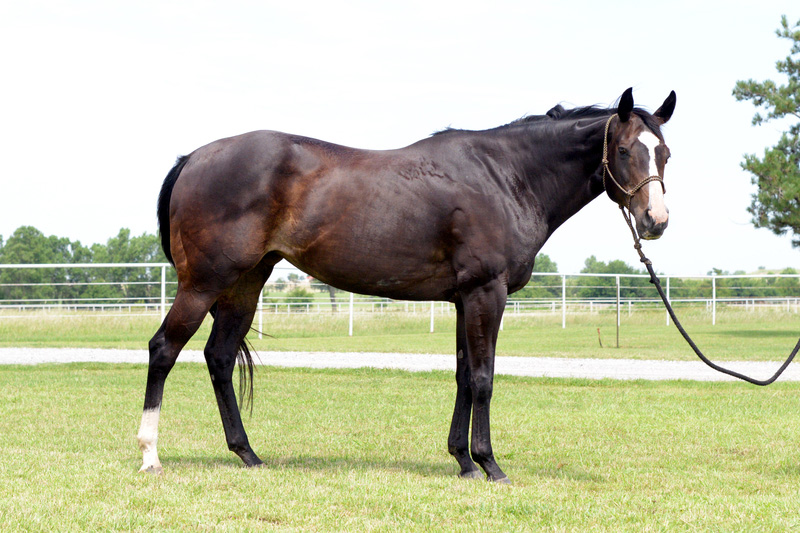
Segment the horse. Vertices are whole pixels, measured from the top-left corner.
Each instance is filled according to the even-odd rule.
[[[622,93],[616,108],[582,107],[566,109],[559,104],[542,116],[529,116],[486,131],[447,129],[401,149],[381,151],[356,149],[306,137],[272,131],[257,131],[212,142],[179,159],[163,181],[157,211],[162,249],[177,271],[178,286],[173,305],[149,344],[149,363],[141,424],[137,436],[143,459],[141,471],[156,473],[164,471],[157,452],[158,423],[165,381],[180,352],[210,311],[214,322],[204,352],[229,448],[249,467],[264,466],[251,447],[241,420],[232,378],[237,361],[240,367],[240,399],[252,389],[253,360],[244,340],[253,320],[261,290],[281,258],[322,282],[346,291],[395,299],[454,302],[456,312],[456,399],[447,445],[458,464],[460,477],[509,483],[494,456],[490,434],[490,406],[493,390],[495,347],[507,296],[525,286],[531,276],[536,254],[556,228],[605,191],[610,199],[629,210],[641,238],[660,238],[668,222],[663,185],[664,168],[670,153],[660,129],[673,114],[677,97],[673,90],[654,114],[635,106],[631,88]]]

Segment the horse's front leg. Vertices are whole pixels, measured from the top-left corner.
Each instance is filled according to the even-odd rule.
[[[457,368],[456,373],[457,391],[455,404],[448,441],[448,449],[450,454],[454,456],[461,468],[459,476],[464,478],[483,479],[483,475],[470,456],[469,443],[470,420],[472,409],[472,392],[470,384],[469,364],[466,355],[468,351],[466,336],[466,329],[463,303],[459,299],[456,303],[457,319]]]
[[[472,396],[473,413],[471,451],[472,457],[486,473],[488,480],[503,483],[510,483],[509,479],[499,467],[494,457],[491,443],[490,426],[490,403],[492,398],[495,349],[499,328],[507,296],[507,285],[496,279],[491,282],[462,294],[465,322],[467,349],[466,355],[469,371],[469,383]]]

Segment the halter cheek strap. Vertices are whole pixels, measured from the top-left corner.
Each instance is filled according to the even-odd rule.
[[[620,184],[614,177],[609,167],[608,152],[608,134],[611,122],[618,114],[610,116],[605,126],[603,149],[603,157],[602,161],[603,169],[603,186],[606,191],[608,190],[606,183],[606,177],[610,178],[613,183],[627,198],[627,208],[630,212],[632,200],[635,194],[647,184],[653,182],[659,182],[662,187],[662,191],[666,193],[663,178],[657,175],[653,175],[643,180],[631,189],[627,189]]]

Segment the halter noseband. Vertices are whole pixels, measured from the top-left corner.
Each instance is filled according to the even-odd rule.
[[[645,179],[629,190],[622,186],[614,177],[609,167],[608,152],[608,136],[610,124],[613,119],[619,115],[615,113],[606,121],[604,137],[602,166],[603,164],[603,184],[604,190],[608,190],[606,183],[606,176],[608,176],[614,184],[627,198],[627,208],[630,213],[632,200],[636,193],[647,184],[656,181],[662,185],[662,190],[665,194],[665,187],[662,176],[652,175]],[[620,205],[621,209],[624,206]]]

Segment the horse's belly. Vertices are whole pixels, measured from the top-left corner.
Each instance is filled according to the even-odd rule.
[[[349,246],[334,239],[279,253],[301,270],[322,282],[340,289],[361,294],[381,296],[397,299],[422,300],[450,300],[455,291],[455,275],[448,256],[425,247],[398,247],[396,242],[391,246],[380,247],[373,244],[366,244],[362,246]]]

